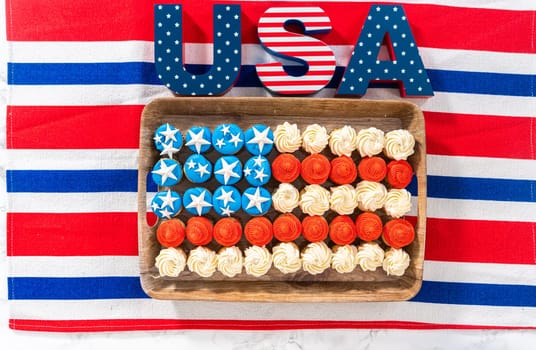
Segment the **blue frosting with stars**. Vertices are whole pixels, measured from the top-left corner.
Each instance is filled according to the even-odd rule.
[[[207,181],[211,178],[212,172],[212,163],[206,158],[200,154],[193,154],[187,158],[184,164],[184,173],[187,179],[193,183],[203,183]]]
[[[215,162],[214,167],[214,176],[218,182],[224,185],[232,185],[237,183],[242,177],[242,165],[239,159],[235,156],[222,156]]]
[[[214,129],[212,136],[212,142],[214,149],[223,154],[229,155],[234,154],[241,150],[244,144],[244,136],[243,132],[239,126],[235,124],[221,124]]]
[[[195,188],[190,188],[185,191],[183,197],[183,204],[185,209],[189,212],[195,215],[200,216],[204,215],[208,213],[212,207],[212,194],[207,189],[200,187],[193,187]]]
[[[238,189],[232,186],[220,186],[214,191],[213,196],[213,207],[216,212],[221,216],[230,216],[236,212],[241,209],[241,195]]]
[[[211,147],[211,132],[209,128],[205,126],[192,126],[186,133],[185,138],[186,142],[185,145],[189,147],[189,149],[196,153],[203,153],[208,151]]]
[[[176,160],[170,159],[160,159],[155,165],[151,172],[152,178],[156,185],[161,187],[172,186],[180,182],[182,178],[182,168],[180,164]]]
[[[248,187],[244,192],[242,196],[242,209],[248,214],[254,216],[264,215],[270,208],[272,203],[272,199],[271,194],[266,188],[262,187]]]
[[[270,164],[267,158],[263,156],[259,155],[249,158],[244,165],[243,171],[244,177],[250,185],[255,186],[261,186],[267,184],[271,177],[271,169]]]
[[[151,210],[160,218],[169,219],[178,214],[182,207],[181,198],[179,194],[171,190],[167,190],[156,193],[151,202]]]
[[[266,155],[272,150],[274,138],[272,130],[268,126],[264,125],[257,124],[246,130],[245,135],[245,145],[247,150],[253,155]]]
[[[177,152],[182,148],[183,142],[182,135],[179,129],[168,123],[165,123],[158,127],[155,132],[153,138],[155,146],[159,151],[161,151],[160,155],[166,155],[170,158],[172,158],[173,154]]]

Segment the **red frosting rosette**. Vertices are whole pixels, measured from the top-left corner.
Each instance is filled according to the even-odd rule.
[[[394,188],[401,189],[407,187],[410,183],[412,179],[413,175],[413,169],[411,165],[405,160],[391,160],[387,165],[387,180],[390,185]]]
[[[391,247],[396,249],[404,247],[410,244],[414,240],[415,236],[415,231],[413,226],[410,222],[405,219],[393,219],[385,224],[382,237],[384,242]]]
[[[353,159],[347,156],[341,155],[343,156],[336,157],[331,160],[331,169],[329,177],[334,183],[341,185],[345,184],[349,184],[355,181],[357,177],[357,169],[355,163]]]
[[[365,157],[360,160],[358,167],[359,177],[363,180],[378,182],[381,182],[385,177],[387,173],[387,167],[385,161],[380,157],[375,156],[371,157]]]
[[[271,167],[274,178],[280,182],[286,183],[290,183],[297,179],[300,174],[301,170],[301,164],[299,160],[293,155],[289,153],[284,153],[277,156],[273,161]]]
[[[306,216],[302,221],[302,230],[303,237],[307,240],[312,243],[322,241],[327,238],[329,231],[329,225],[326,219],[322,216]]]
[[[330,162],[327,157],[321,154],[315,153],[317,154],[312,154],[303,159],[301,166],[301,175],[304,180],[305,181],[310,184],[323,184],[328,179],[330,172],[331,167]]]
[[[272,224],[270,220],[264,217],[254,217],[246,223],[244,230],[245,236],[249,243],[253,245],[259,246],[263,246],[271,242],[273,235],[273,229]]]
[[[370,212],[363,212],[356,218],[355,227],[356,225],[357,235],[361,240],[366,241],[372,241],[378,239],[382,233],[383,228],[383,224],[381,218],[377,214]]]
[[[169,247],[176,247],[182,244],[184,240],[185,236],[185,224],[181,220],[177,219],[171,219],[165,221],[161,223],[157,229],[156,233],[157,239],[162,246]]]
[[[236,245],[240,240],[242,236],[242,225],[238,220],[234,218],[229,217],[218,220],[214,226],[213,233],[214,238],[220,245],[228,247]]]
[[[213,226],[210,220],[205,217],[196,216],[191,218],[187,221],[186,228],[186,236],[189,241],[193,244],[199,246],[208,245],[206,244],[210,243],[213,237]]]
[[[276,239],[282,242],[291,242],[297,239],[300,235],[302,231],[302,226],[301,222],[294,214],[290,213],[280,214],[274,221],[273,224],[273,232]]]
[[[357,234],[356,228],[354,222],[349,216],[345,215],[340,215],[333,219],[329,225],[329,236],[331,240],[338,245],[345,245],[350,244],[356,240]]]

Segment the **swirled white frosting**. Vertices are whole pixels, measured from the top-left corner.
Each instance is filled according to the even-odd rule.
[[[354,128],[347,125],[343,127],[332,131],[329,138],[329,145],[332,153],[339,156],[344,155],[350,157],[352,152],[356,149],[357,141],[357,134]]]
[[[350,185],[346,184],[341,186],[331,187],[330,204],[330,209],[336,212],[341,215],[348,215],[352,214],[357,206],[357,194],[354,188]]]
[[[390,189],[387,194],[386,200],[384,204],[385,213],[395,218],[399,218],[403,216],[410,211],[412,207],[411,198],[411,193],[405,189]]]
[[[302,264],[299,249],[295,243],[289,242],[287,243],[283,242],[273,247],[272,251],[273,257],[273,265],[280,271],[285,274],[292,273],[296,272],[301,269]]]
[[[294,152],[299,149],[302,143],[302,138],[299,130],[297,124],[291,124],[288,122],[284,122],[283,124],[279,124],[274,131],[274,143],[278,151],[282,153],[286,152],[290,153]]]
[[[385,135],[383,131],[378,129],[374,127],[369,127],[371,128],[361,129],[357,134],[357,149],[362,157],[368,156],[371,157],[380,153],[381,153],[384,147],[385,139]]]
[[[216,270],[217,266],[216,253],[212,250],[203,246],[199,246],[194,249],[190,251],[187,261],[187,265],[190,271],[197,273],[200,277],[211,277]]]
[[[357,258],[358,263],[363,271],[375,271],[377,267],[381,267],[384,259],[384,251],[377,243],[373,242],[367,242],[362,244],[358,247]]]
[[[292,184],[286,183],[281,183],[272,195],[272,202],[275,209],[276,210],[282,213],[286,213],[290,212],[296,208],[299,204],[299,192]]]
[[[374,211],[380,208],[382,208],[387,198],[387,191],[386,187],[382,184],[377,182],[367,181],[365,180],[358,183],[356,187],[356,191],[358,203],[358,208],[364,211]]]
[[[272,255],[266,247],[254,246],[249,246],[245,251],[244,267],[247,274],[251,275],[255,277],[259,277],[264,275],[270,270],[272,263]]]
[[[326,128],[317,124],[308,125],[302,134],[302,146],[305,151],[312,154],[322,152],[328,143],[329,137]]]
[[[181,248],[173,248],[171,247],[160,250],[159,255],[155,259],[155,265],[158,269],[160,276],[176,277],[184,270],[186,263],[186,255]]]
[[[216,257],[217,263],[217,269],[224,275],[228,277],[233,277],[241,273],[243,265],[243,256],[241,250],[235,246],[229,247],[224,247],[219,250]]]
[[[332,252],[330,248],[322,241],[319,242],[311,243],[307,245],[301,253],[303,270],[313,275],[319,274],[323,272],[330,267],[331,263]]]
[[[357,250],[356,246],[352,245],[343,245],[341,246],[337,245],[333,247],[333,252],[331,266],[334,269],[339,273],[349,273],[353,271],[357,265]]]
[[[326,189],[319,185],[313,184],[305,187],[302,192],[300,198],[299,205],[302,211],[303,212],[310,215],[322,215],[329,209],[330,205],[330,192]]]
[[[398,249],[390,248],[385,253],[385,257],[383,263],[383,269],[388,275],[401,276],[404,274],[410,263],[410,259],[409,254],[402,249]]]
[[[408,130],[402,129],[398,129],[389,132],[385,134],[385,139],[384,152],[387,157],[397,160],[405,160],[414,153],[415,141],[414,137]]]

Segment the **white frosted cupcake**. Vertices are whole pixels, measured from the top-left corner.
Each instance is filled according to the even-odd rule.
[[[331,187],[330,202],[330,209],[336,212],[341,215],[349,215],[353,213],[358,204],[357,198],[357,194],[354,188],[350,185],[340,185],[342,186]]]
[[[243,256],[241,250],[235,246],[229,247],[224,247],[219,250],[216,256],[217,266],[217,270],[227,277],[233,277],[241,273],[243,265]]]
[[[385,140],[385,135],[383,131],[373,127],[369,127],[371,128],[361,129],[357,134],[357,140],[356,147],[362,157],[368,156],[371,157],[380,153],[383,151]]]
[[[359,182],[356,186],[356,191],[358,203],[358,208],[364,211],[374,211],[383,207],[387,198],[387,191],[386,187],[382,184],[377,182],[368,181],[363,181]]]
[[[159,272],[160,276],[177,277],[184,269],[186,265],[186,255],[181,248],[175,248],[171,247],[160,250],[159,255],[155,259],[155,265]]]
[[[203,246],[199,246],[194,249],[190,251],[187,261],[187,265],[189,270],[197,274],[202,277],[211,277],[216,270],[217,266],[216,253],[212,250]]]
[[[285,122],[277,126],[274,131],[274,142],[275,146],[279,152],[284,153],[292,153],[298,150],[302,143],[302,138],[300,132],[296,124],[292,124]]]
[[[305,187],[302,191],[300,196],[299,205],[303,213],[308,214],[313,216],[316,215],[320,216],[324,214],[330,207],[330,192],[326,189],[319,185],[313,184]]]
[[[292,184],[286,183],[281,183],[272,195],[272,202],[274,209],[281,213],[285,213],[292,212],[299,204],[299,192]]]
[[[329,136],[325,127],[321,126],[317,124],[308,125],[302,134],[302,148],[307,152],[312,154],[322,152],[328,144]]]
[[[385,257],[382,265],[385,272],[389,275],[399,276],[403,276],[410,263],[410,259],[409,254],[402,249],[398,249],[390,248],[385,253]]]
[[[254,246],[250,246],[245,250],[244,267],[247,274],[256,277],[260,277],[266,274],[270,270],[272,263],[272,256],[266,247]]]
[[[384,207],[386,214],[391,216],[395,218],[399,218],[403,216],[411,210],[412,206],[411,200],[411,196],[410,192],[405,189],[392,189],[388,191],[387,196]]]
[[[384,258],[384,251],[377,243],[373,242],[366,242],[359,245],[357,255],[357,259],[358,263],[363,271],[375,271],[377,267],[382,267],[383,262]]]
[[[289,242],[287,243],[283,242],[273,247],[272,251],[273,257],[273,265],[280,271],[285,274],[292,273],[296,272],[301,269],[302,263],[300,256],[300,252],[298,247],[295,243]]]
[[[350,157],[352,153],[356,148],[357,140],[357,134],[354,128],[347,125],[341,128],[333,130],[330,134],[329,141],[329,145],[332,153],[338,156],[344,155]]]
[[[319,242],[311,243],[306,246],[302,252],[301,256],[302,260],[302,264],[303,270],[313,275],[319,274],[323,272],[330,267],[331,263],[332,252],[330,248],[322,241]]]
[[[333,247],[331,267],[339,273],[350,273],[354,271],[358,263],[357,256],[358,249],[353,245],[337,245]]]
[[[384,152],[386,156],[392,159],[399,160],[405,160],[414,153],[415,141],[414,137],[408,130],[402,129],[397,129],[389,132],[385,134],[385,139]]]

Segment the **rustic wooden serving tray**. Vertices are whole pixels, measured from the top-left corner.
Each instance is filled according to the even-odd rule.
[[[141,282],[144,290],[149,296],[158,299],[232,301],[279,302],[341,302],[406,300],[414,296],[421,288],[424,254],[426,218],[426,153],[424,119],[421,110],[413,103],[397,101],[376,101],[335,98],[251,98],[247,97],[227,98],[197,98],[180,97],[155,99],[145,107],[141,118],[138,193],[139,257]],[[329,130],[346,125],[359,129],[373,126],[386,131],[402,128],[409,130],[416,138],[415,154],[408,159],[414,168],[418,181],[418,195],[416,237],[414,242],[404,249],[411,255],[410,265],[403,277],[388,276],[381,268],[374,272],[363,272],[358,266],[354,272],[347,274],[340,274],[330,268],[320,275],[311,275],[303,271],[285,275],[273,268],[267,275],[257,278],[242,273],[232,278],[228,278],[217,272],[211,278],[203,278],[186,270],[176,278],[160,277],[153,263],[161,248],[155,234],[157,225],[150,227],[146,219],[148,200],[146,190],[147,177],[160,156],[153,143],[153,134],[160,124],[168,122],[184,132],[193,125],[205,125],[212,129],[219,124],[233,122],[245,129],[259,122],[274,127],[285,121],[296,123],[302,131],[308,124],[319,123]],[[173,189],[180,193],[192,185],[183,180]],[[220,155],[212,149],[204,155],[213,162]],[[178,160],[182,165],[187,156],[186,152],[179,152]],[[185,222],[191,215],[183,211],[177,216]],[[212,180],[203,186],[213,190],[218,184]],[[273,179],[265,186],[271,193],[276,185]],[[238,154],[242,161],[252,156],[245,151]],[[277,214],[272,208],[266,215],[273,220]],[[278,153],[274,150],[267,156],[271,161]],[[238,245],[243,249],[248,246],[244,239]],[[296,155],[301,159],[306,155],[299,150]],[[301,248],[307,243],[302,240],[296,242]],[[182,246],[187,251],[192,248],[186,243]],[[236,186],[241,190],[248,186]],[[213,243],[212,249],[217,249],[217,245]],[[218,218],[214,213],[213,220]]]

